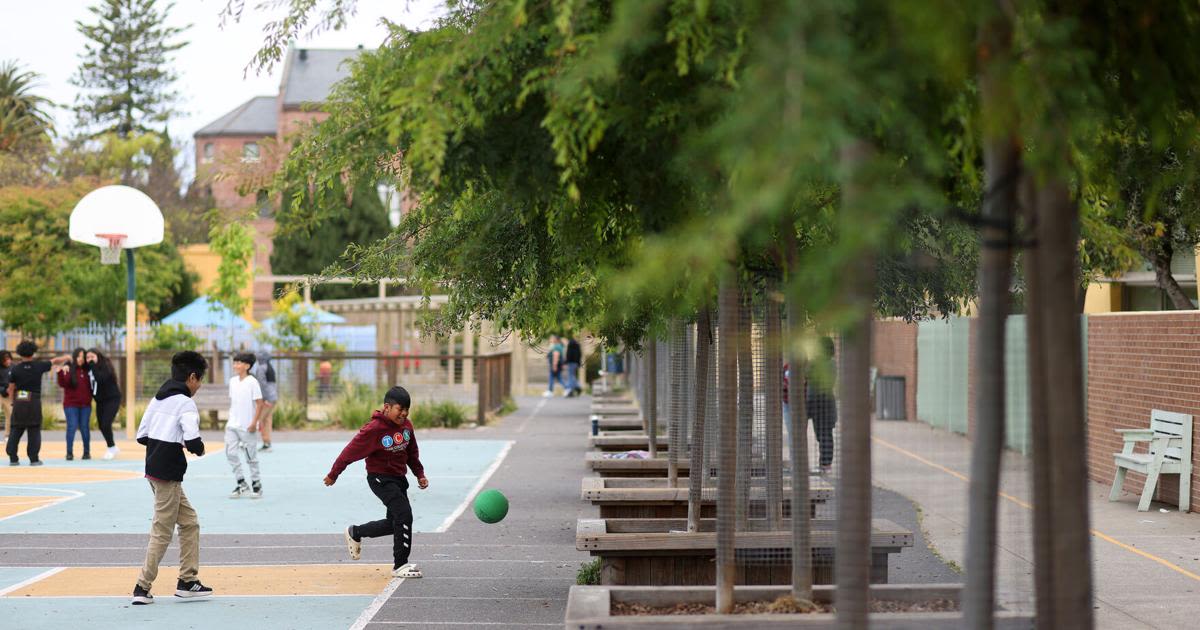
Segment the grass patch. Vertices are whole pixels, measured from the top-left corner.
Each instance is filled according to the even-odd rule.
[[[413,408],[410,413],[409,417],[415,428],[457,428],[466,422],[470,412],[468,408],[452,401],[437,401],[428,403],[414,403]]]
[[[369,422],[373,412],[381,406],[383,394],[368,386],[359,384],[355,384],[350,386],[334,400],[333,408],[330,413],[330,418],[334,425],[343,428],[357,430]]]
[[[506,397],[502,402],[500,407],[495,413],[496,416],[501,417],[508,415],[514,412],[518,409],[518,406],[511,397]]]
[[[597,557],[590,561],[582,563],[577,573],[577,585],[600,585],[601,558]]]
[[[308,422],[307,413],[305,407],[297,401],[291,400],[285,400],[279,402],[274,408],[272,421],[273,427],[281,429],[297,429],[304,428]]]

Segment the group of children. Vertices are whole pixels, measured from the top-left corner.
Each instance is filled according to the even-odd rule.
[[[199,581],[199,521],[181,486],[187,465],[184,449],[200,457],[206,452],[199,431],[199,412],[192,398],[200,388],[209,365],[201,354],[187,350],[172,356],[171,375],[145,410],[136,440],[146,447],[145,474],[154,497],[154,513],[145,562],[139,573],[131,601],[135,606],[154,603],[150,592],[161,560],[178,526],[181,566],[174,595],[185,599],[211,596],[213,591]],[[407,496],[409,468],[413,473],[421,490],[430,486],[420,459],[414,428],[408,417],[412,399],[404,388],[397,386],[387,391],[382,405],[344,448],[322,481],[331,487],[350,463],[365,459],[368,486],[386,508],[386,518],[347,527],[344,536],[351,559],[360,558],[362,538],[393,536],[394,577],[422,578],[420,569],[410,562],[413,513]],[[231,408],[225,435],[226,453],[239,483],[232,496],[261,496],[262,490],[253,432],[262,426],[263,389],[250,373],[255,363],[255,356],[241,353],[234,358],[235,376],[229,381]],[[241,455],[245,455],[251,477],[248,486],[242,473]]]

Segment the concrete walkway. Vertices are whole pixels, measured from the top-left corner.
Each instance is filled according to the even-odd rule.
[[[1200,611],[1200,515],[1179,513],[1174,505],[1154,504],[1149,512],[1136,512],[1136,497],[1129,493],[1119,502],[1108,502],[1108,486],[1091,482],[1090,489],[1096,627],[1117,629],[1148,628],[1195,628]],[[964,437],[935,429],[921,423],[877,421],[874,425],[873,459],[875,484],[904,495],[919,505],[927,541],[946,560],[964,566],[967,514],[967,478],[970,444]],[[1022,611],[1034,607],[1031,496],[1029,485],[1030,461],[1020,454],[1006,453],[1003,462],[999,552],[999,600],[1004,606]]]

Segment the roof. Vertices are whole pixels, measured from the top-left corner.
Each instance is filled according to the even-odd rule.
[[[250,135],[275,136],[277,129],[277,109],[275,96],[258,96],[252,98],[225,115],[195,132],[194,136],[235,135]]]
[[[361,53],[361,49],[322,49],[290,48],[286,62],[284,75],[281,87],[283,91],[282,104],[284,108],[297,108],[306,103],[320,103],[326,100],[333,85],[349,74],[348,64],[343,63]]]
[[[243,329],[248,329],[252,327],[248,321],[233,313],[229,309],[205,296],[201,296],[191,303],[165,317],[161,321],[166,324],[181,324],[185,326]]]

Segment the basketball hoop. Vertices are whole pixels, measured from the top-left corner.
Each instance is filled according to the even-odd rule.
[[[126,238],[126,234],[95,234],[96,238],[104,242],[99,245],[100,251],[100,263],[106,265],[115,265],[120,263],[121,252]]]

